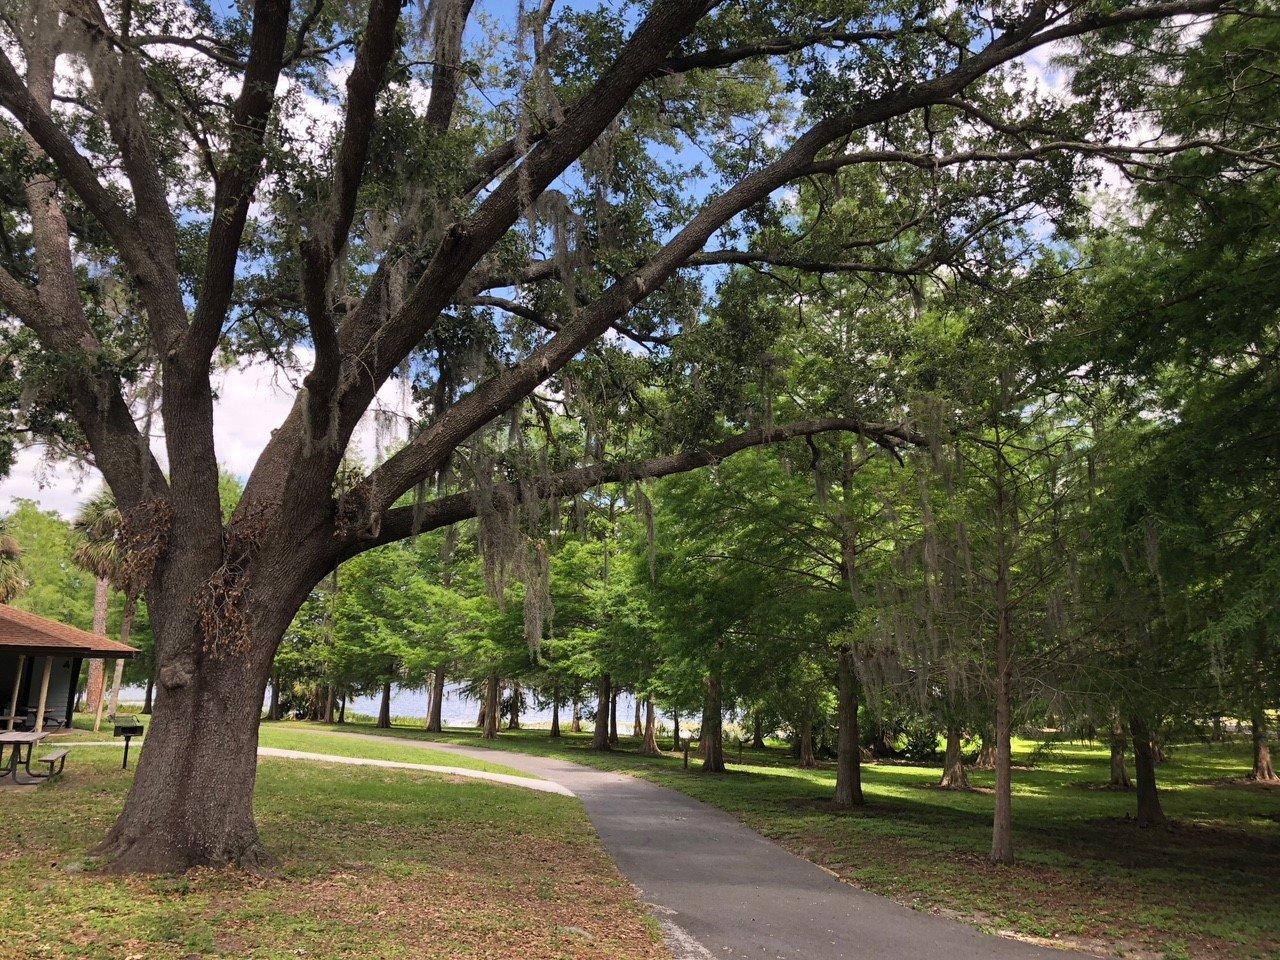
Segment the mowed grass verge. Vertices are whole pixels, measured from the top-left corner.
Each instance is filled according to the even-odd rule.
[[[216,957],[380,960],[384,958],[616,958],[642,960],[667,956],[652,921],[605,853],[580,804],[573,799],[437,775],[267,758],[259,765],[256,809],[263,836],[280,861],[279,876],[263,878],[228,870],[198,870],[181,877],[110,877],[95,873],[86,852],[102,837],[122,804],[132,772],[121,771],[116,749],[74,749],[63,778],[33,790],[0,790],[0,821],[7,827],[0,845],[0,955],[47,960],[161,960]]]
[[[1250,765],[1247,743],[1176,745],[1158,772],[1165,811],[1176,822],[1170,831],[1143,831],[1133,822],[1134,794],[1106,790],[1110,759],[1099,744],[1016,742],[1015,747],[1015,865],[999,867],[989,864],[992,774],[974,772],[975,793],[937,790],[938,767],[882,763],[864,765],[865,807],[846,812],[830,807],[835,774],[829,763],[816,770],[801,770],[784,749],[728,751],[729,773],[716,777],[683,768],[680,756],[649,758],[638,756],[629,737],[611,755],[592,752],[586,734],[551,741],[545,730],[503,731],[495,749],[557,756],[654,780],[730,811],[756,829],[856,885],[918,907],[953,914],[988,929],[1112,956],[1136,958],[1280,958],[1280,791],[1239,781]],[[477,746],[486,745],[472,729],[451,729],[431,739]],[[423,731],[401,727],[381,734],[427,739]]]

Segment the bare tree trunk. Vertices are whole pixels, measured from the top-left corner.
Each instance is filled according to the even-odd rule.
[[[341,695],[339,709],[338,724],[345,724],[345,714],[347,703],[347,693],[344,691]]]
[[[598,685],[598,700],[595,724],[593,736],[593,748],[602,751],[608,751],[611,747],[609,735],[609,710],[612,697],[612,688],[611,679],[609,673],[602,673]]]
[[[508,729],[515,730],[520,729],[520,707],[522,692],[520,682],[516,681],[512,685],[512,689],[511,708],[509,720]]]
[[[652,697],[645,697],[645,715],[643,731],[643,742],[640,752],[645,755],[656,756],[661,752],[657,742],[657,732],[656,713]]]
[[[753,718],[753,732],[751,745],[754,749],[765,750],[765,744],[763,736],[763,722],[761,716],[757,715]]]
[[[620,691],[617,687],[612,687],[609,705],[608,726],[608,732],[609,742],[611,746],[617,746],[619,742],[618,722],[617,713],[617,704]]]
[[[858,691],[852,650],[843,647],[838,654],[838,700],[837,704],[838,722],[837,771],[834,805],[840,808],[846,808],[864,803],[861,781],[861,756],[858,725]]]
[[[148,676],[145,687],[144,698],[144,702],[141,711],[143,715],[152,715],[154,692],[154,676]]]
[[[480,700],[480,704],[477,717],[476,728],[483,730],[486,724],[487,708],[487,699],[486,694],[482,692]]]
[[[550,737],[558,739],[561,738],[560,722],[560,687],[557,685],[553,687],[552,696],[552,716],[550,732]]]
[[[953,721],[947,724],[947,734],[943,773],[939,784],[942,789],[967,790],[971,789],[963,759],[962,748],[962,731],[959,725]]]
[[[1252,729],[1253,767],[1250,779],[1261,782],[1275,782],[1280,780],[1273,763],[1268,737],[1267,715],[1261,705],[1255,702],[1252,709],[1251,723]]]
[[[1112,722],[1110,738],[1110,772],[1109,788],[1119,790],[1131,790],[1133,785],[1128,772],[1126,762],[1127,738],[1124,726],[1116,717]]]
[[[571,732],[576,733],[582,733],[581,707],[580,701],[576,693],[572,699],[571,712]]]
[[[721,680],[718,672],[713,671],[708,678],[706,703],[701,734],[704,755],[703,772],[720,773],[726,771],[722,737],[723,723],[721,685]]]
[[[497,739],[500,728],[500,682],[496,674],[490,674],[486,681],[485,694],[485,717],[483,735],[484,739]]]
[[[984,730],[980,735],[980,745],[978,754],[971,769],[987,771],[995,769],[996,759],[995,736]]]
[[[677,752],[682,751],[682,743],[680,727],[680,716],[678,710],[673,710],[672,716],[673,720],[673,749]]]
[[[433,671],[431,702],[428,718],[427,727],[428,732],[442,732],[442,706],[445,693],[445,669],[442,664]]]
[[[633,738],[639,740],[643,738],[644,733],[642,715],[642,706],[641,699],[637,694],[634,698],[634,711]]]
[[[331,683],[326,685],[326,697],[324,719],[325,724],[333,725],[335,721],[335,686]],[[387,725],[389,728],[390,723],[389,708],[389,698],[388,696],[387,707]]]
[[[270,682],[270,697],[267,715],[268,721],[276,721],[280,719],[280,684],[278,674],[273,673]]]
[[[381,694],[381,699],[378,718],[376,724],[377,728],[389,729],[391,726],[391,690],[392,684],[390,678],[383,682]]]
[[[997,613],[996,664],[996,780],[992,843],[990,858],[994,863],[1010,863],[1014,859],[1012,839],[1012,792],[1011,747],[1012,722],[1011,709],[1011,631],[1006,570],[1002,563],[997,577],[996,592]]]
[[[85,712],[96,713],[105,689],[105,660],[99,658],[90,660],[86,691]],[[108,579],[96,578],[93,614],[93,633],[100,636],[106,636],[110,591],[110,585]]]
[[[1217,743],[1223,742],[1224,738],[1224,734],[1222,722],[1222,716],[1219,714],[1214,714],[1211,722],[1212,728],[1211,741]]]
[[[817,761],[814,751],[813,742],[812,721],[806,717],[800,724],[798,730],[800,761],[801,767],[811,769],[817,767]]]
[[[1164,827],[1168,823],[1161,806],[1156,779],[1156,765],[1150,731],[1144,719],[1137,716],[1130,716],[1129,727],[1135,755],[1135,768],[1137,784],[1138,822],[1139,827]]]

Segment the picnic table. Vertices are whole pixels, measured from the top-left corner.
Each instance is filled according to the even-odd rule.
[[[58,771],[54,771],[52,762],[48,774],[35,773],[31,769],[31,761],[34,747],[50,735],[50,731],[0,731],[0,757],[6,747],[12,747],[8,763],[0,769],[0,779],[11,778],[20,785],[27,785],[47,779],[55,772],[60,772],[62,763],[65,759],[66,751],[61,751],[61,756],[53,758],[58,762]],[[26,781],[19,772],[20,766],[25,773]],[[23,752],[25,746],[25,757]]]

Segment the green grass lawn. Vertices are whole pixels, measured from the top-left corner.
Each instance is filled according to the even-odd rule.
[[[0,955],[43,960],[169,960],[213,957],[378,960],[382,958],[614,958],[644,960],[666,956],[654,926],[604,852],[578,801],[569,798],[410,771],[328,766],[316,762],[267,759],[260,763],[256,804],[260,829],[281,864],[279,877],[260,878],[229,870],[198,870],[181,877],[113,877],[96,874],[86,853],[104,834],[123,801],[131,773],[120,770],[117,750],[81,748],[73,751],[63,778],[32,790],[0,790],[0,820],[6,827],[0,850]],[[362,740],[313,734],[306,747],[341,743],[367,745]],[[422,762],[424,751],[386,745]],[[271,738],[303,736],[299,731],[271,731]]]
[[[730,773],[719,777],[683,770],[679,757],[646,758],[635,755],[630,738],[610,756],[589,751],[589,737],[568,735],[557,744],[543,730],[502,733],[495,749],[554,755],[651,779],[715,804],[852,883],[924,909],[953,913],[992,929],[1084,948],[1112,956],[1233,958],[1280,957],[1280,791],[1235,782],[1249,767],[1247,744],[1179,745],[1159,771],[1164,808],[1176,822],[1171,832],[1141,830],[1133,823],[1134,796],[1102,789],[1109,772],[1106,749],[1096,744],[1016,744],[1015,807],[1017,865],[999,867],[989,864],[992,774],[973,774],[979,792],[959,793],[935,789],[939,768],[878,763],[863,767],[867,806],[847,813],[830,808],[834,769],[800,770],[784,749],[729,751]],[[433,739],[483,746],[473,730],[452,729]],[[397,728],[382,734],[430,738],[419,729]]]

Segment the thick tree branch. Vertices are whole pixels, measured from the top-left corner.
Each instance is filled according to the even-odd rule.
[[[594,464],[561,472],[534,482],[531,489],[539,497],[549,499],[575,495],[607,483],[650,479],[686,472],[713,465],[739,452],[752,448],[825,433],[842,432],[858,434],[892,451],[925,443],[925,438],[909,424],[882,424],[846,417],[833,417],[781,425],[769,430],[753,429],[700,449],[637,461]],[[376,534],[370,537],[354,535],[338,544],[339,562],[372,547],[452,524],[476,516],[475,497],[470,493],[460,493],[416,506],[398,507],[388,511]]]
[[[287,38],[291,0],[260,0],[255,4],[249,57],[242,81],[242,87],[232,111],[229,147],[216,185],[207,247],[206,262],[190,333],[191,362],[206,364],[220,337],[234,287],[236,269],[248,211],[261,171],[267,122],[273,106]]]
[[[313,369],[304,381],[310,398],[311,429],[315,435],[324,435],[328,429],[329,400],[339,377],[340,361],[337,337],[329,302],[334,268],[348,239],[366,166],[375,119],[377,99],[386,81],[388,66],[396,53],[396,32],[404,0],[372,0],[363,36],[347,84],[347,95],[342,134],[328,199],[313,222],[301,250],[302,296],[316,353]]]

